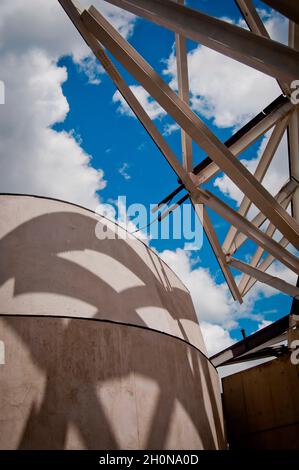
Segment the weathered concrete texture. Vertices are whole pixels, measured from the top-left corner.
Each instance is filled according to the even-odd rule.
[[[238,448],[268,450],[299,449],[299,366],[292,364],[289,355],[224,378],[223,385],[224,406],[227,425],[228,439],[232,449]]]
[[[0,334],[6,346],[6,365],[0,366],[1,380],[0,406],[1,418],[0,448],[46,449],[164,449],[215,449],[224,445],[220,397],[218,390],[218,378],[214,369],[200,352],[183,342],[172,337],[148,330],[104,322],[74,319],[67,321],[61,318],[37,317],[15,317],[5,316],[0,319]]]
[[[218,375],[205,356],[205,347],[190,296],[186,288],[171,270],[146,245],[135,239],[113,239],[99,240],[95,235],[107,222],[91,212],[73,205],[43,198],[2,195],[0,199],[0,339],[5,350],[5,361],[0,362],[0,448],[101,449],[136,449],[141,448],[212,449],[224,447],[223,423]],[[116,230],[115,224],[109,223],[108,230],[113,234]]]
[[[134,237],[130,239],[118,239],[116,233],[116,225],[85,209],[70,204],[48,199],[22,196],[0,196],[0,313],[56,315],[78,317],[99,318],[146,326],[186,339],[204,352],[205,348],[191,298],[187,289],[169,267],[149,248]],[[107,225],[109,236],[117,238],[99,240],[96,235]],[[125,236],[126,232],[121,228],[119,236]]]

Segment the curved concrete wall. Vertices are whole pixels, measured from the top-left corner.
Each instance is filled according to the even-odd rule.
[[[190,296],[184,285],[163,261],[143,243],[136,239],[98,239],[95,234],[105,223],[110,234],[116,232],[116,226],[90,211],[74,205],[49,199],[26,196],[0,195],[0,338],[5,348],[5,363],[0,366],[0,411],[1,415],[0,448],[129,448],[188,448],[220,448],[224,447],[223,424],[218,377],[205,355],[205,348]]]

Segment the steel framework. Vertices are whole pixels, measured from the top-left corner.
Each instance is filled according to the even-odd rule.
[[[184,196],[162,213],[161,219],[166,217],[189,198],[201,222],[233,297],[240,302],[257,280],[266,283],[299,300],[299,288],[265,272],[276,259],[299,276],[299,260],[287,246],[291,245],[299,250],[299,108],[292,98],[292,82],[299,79],[299,41],[298,8],[292,0],[286,2],[266,1],[289,18],[289,45],[285,46],[271,39],[260,17],[251,0],[235,0],[248,26],[249,31],[184,6],[184,0],[105,0],[110,3],[154,22],[173,31],[175,38],[178,84],[177,95],[149,64],[119,33],[95,7],[81,9],[76,0],[58,0],[81,35],[114,83],[125,100],[177,175],[180,185],[157,205],[156,210],[177,195],[181,191],[185,191]],[[269,75],[276,78],[283,94],[223,144],[191,108],[189,100],[188,65],[186,38],[193,40]],[[144,88],[176,122],[181,128],[182,157],[180,161],[133,93],[106,52],[113,56]],[[262,182],[285,132],[288,138],[289,164],[289,182],[282,182],[280,191],[273,197],[265,188]],[[202,186],[220,172],[224,172],[245,195],[237,212]],[[271,128],[272,132],[254,175],[236,158]],[[213,210],[231,224],[224,242],[221,246],[206,208]],[[246,263],[233,257],[234,253],[250,238],[257,246],[250,262]],[[192,147],[194,141],[208,156],[193,168]],[[248,217],[249,209],[253,203],[260,211],[251,221]],[[232,267],[244,274],[238,286],[232,271]],[[203,211],[196,210],[198,202],[204,205]],[[281,236],[278,242],[274,238],[277,232]],[[266,229],[261,228],[266,223]]]

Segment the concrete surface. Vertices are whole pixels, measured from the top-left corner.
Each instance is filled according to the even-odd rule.
[[[151,250],[137,239],[97,239],[95,231],[102,228],[99,224],[108,224],[107,230],[115,232],[116,226],[84,208],[56,200],[28,196],[0,195],[0,340],[4,346],[5,363],[0,365],[0,448],[41,448],[136,449],[140,448],[213,449],[225,446],[218,374],[206,357],[206,350],[190,296],[186,288],[168,266]]]

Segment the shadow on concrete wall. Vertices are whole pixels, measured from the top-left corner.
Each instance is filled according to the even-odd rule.
[[[195,348],[178,339],[152,331],[135,311],[139,307],[163,307],[178,321],[184,318],[196,322],[196,318],[190,295],[182,289],[172,287],[162,263],[156,277],[134,249],[124,240],[99,240],[94,236],[97,219],[76,213],[60,212],[36,217],[20,226],[0,240],[0,286],[13,277],[15,281],[14,296],[33,293],[51,293],[81,300],[97,309],[94,319],[120,320],[114,315],[122,306],[124,313],[124,323],[140,325],[145,329],[96,321],[71,319],[32,317],[21,318],[4,315],[3,319],[29,349],[32,360],[46,375],[46,385],[41,405],[37,407],[34,403],[23,430],[19,448],[41,448],[62,449],[65,445],[67,428],[70,422],[77,427],[87,449],[117,449],[119,444],[110,421],[111,413],[101,401],[96,391],[99,384],[136,374],[152,379],[158,385],[159,395],[151,419],[151,423],[144,447],[148,449],[163,449],[166,444],[176,401],[180,403],[192,421],[205,449],[212,449],[224,446],[224,437],[217,405],[216,390],[206,358]],[[118,292],[108,283],[72,260],[59,257],[58,253],[91,250],[113,257],[143,283]],[[207,411],[205,385],[212,404],[212,412]],[[211,426],[213,419],[216,427],[218,443],[214,439]],[[186,333],[181,325],[182,332],[187,342]],[[184,429],[178,429],[177,433],[184,433]]]

